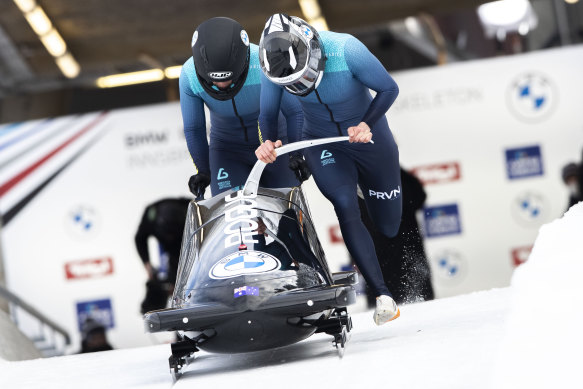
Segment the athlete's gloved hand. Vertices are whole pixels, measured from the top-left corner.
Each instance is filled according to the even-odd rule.
[[[295,173],[296,177],[300,183],[302,183],[311,177],[311,173],[306,162],[301,155],[294,154],[296,155],[290,155],[289,165],[288,165],[291,170]]]
[[[196,196],[197,199],[204,197],[205,188],[210,185],[211,179],[208,173],[201,173],[196,174],[190,177],[188,184],[190,190],[192,194]]]

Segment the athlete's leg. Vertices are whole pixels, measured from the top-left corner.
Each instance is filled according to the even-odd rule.
[[[304,155],[317,185],[322,193],[333,205],[340,224],[341,231],[348,250],[369,286],[375,291],[376,295],[390,295],[389,291],[384,282],[371,237],[361,220],[357,199],[356,186],[358,173],[355,163],[342,149],[327,146],[315,147],[304,150]]]
[[[211,174],[211,194],[213,196],[236,187],[244,185],[252,167],[247,161],[249,152],[254,152],[243,148],[230,145],[219,144],[218,142],[209,146],[209,159]]]
[[[299,182],[295,176],[294,172],[288,167],[289,161],[288,155],[286,154],[277,158],[275,162],[267,165],[262,175],[261,179],[260,186],[270,188],[282,188],[299,186]],[[253,159],[257,160],[255,155],[253,152]]]
[[[282,188],[299,186],[300,183],[295,176],[295,173],[288,167],[289,163],[289,155],[286,154],[276,159],[276,161],[267,165],[262,175],[261,179],[260,186],[270,188]],[[278,139],[280,139],[284,145],[288,143],[287,130],[287,123],[284,116],[280,111],[279,115],[278,126]],[[253,152],[252,158],[255,162],[257,159]]]
[[[394,237],[398,233],[402,210],[402,200],[399,157],[398,149],[388,128],[386,131],[380,131],[374,135],[374,144],[367,144],[367,152],[361,152],[356,155],[358,162],[359,182],[370,217],[379,231],[388,237]]]

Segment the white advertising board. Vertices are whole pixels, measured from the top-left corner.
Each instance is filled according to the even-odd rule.
[[[400,148],[401,163],[405,168],[414,170],[426,183],[425,188],[429,195],[424,218],[427,252],[431,259],[438,296],[443,296],[508,285],[515,265],[526,258],[541,225],[561,216],[566,210],[568,195],[561,178],[561,168],[570,161],[580,161],[583,144],[583,116],[578,103],[583,99],[583,74],[580,67],[583,62],[583,46],[567,48],[398,73],[396,78],[402,92],[387,116]]]
[[[96,315],[110,326],[108,336],[114,347],[130,347],[158,341],[144,334],[139,305],[145,294],[146,273],[135,248],[134,236],[146,205],[164,197],[190,196],[187,185],[188,177],[194,172],[184,139],[179,104],[163,104],[152,106],[106,112],[21,124],[19,130],[1,132],[0,145],[10,144],[1,155],[0,207],[4,222],[2,236],[7,285],[11,290],[67,329],[73,336],[73,349],[80,349],[79,321],[89,314]]]
[[[583,146],[583,116],[577,103],[583,100],[583,47],[570,48],[394,73],[401,95],[386,116],[400,148],[401,166],[414,172],[424,183],[428,198],[424,210],[418,215],[424,230],[426,250],[431,263],[436,294],[442,297],[508,285],[515,264],[526,259],[541,225],[561,216],[566,209],[567,193],[559,175],[563,164],[579,160]],[[185,184],[194,170],[184,141],[179,103],[178,102],[0,126],[0,212],[3,218],[2,243],[7,285],[11,290],[70,331],[73,336],[72,352],[79,348],[79,320],[88,314],[97,314],[111,326],[108,336],[114,347],[133,347],[162,341],[144,334],[139,308],[145,292],[146,274],[134,246],[134,236],[145,206],[164,197],[191,197]],[[350,263],[331,204],[319,193],[312,179],[304,184],[314,221],[333,272]]]

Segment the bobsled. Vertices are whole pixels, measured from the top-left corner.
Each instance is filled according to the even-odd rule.
[[[342,353],[352,324],[346,307],[355,302],[356,294],[357,273],[353,271],[334,273],[330,271],[311,216],[305,196],[300,187],[270,189],[258,187],[265,163],[257,161],[244,187],[231,190],[208,199],[190,202],[184,230],[177,278],[170,308],[147,312],[144,316],[145,330],[149,332],[176,331],[179,340],[171,344],[170,368],[174,378],[178,377],[184,367],[193,360],[193,354],[201,349],[212,353],[237,353],[264,350],[290,345],[322,332],[333,336],[332,344]],[[291,143],[275,150],[278,155],[319,144],[348,140],[346,136]]]

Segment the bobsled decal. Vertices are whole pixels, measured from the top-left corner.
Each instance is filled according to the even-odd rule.
[[[240,251],[229,255],[223,258],[213,266],[209,272],[209,277],[213,279],[225,279],[245,275],[267,273],[279,269],[281,265],[280,261],[272,255],[266,253],[255,251]]]
[[[244,287],[235,288],[234,291],[234,298],[238,298],[239,297],[248,295],[259,296],[259,289],[258,287],[248,286],[242,286]]]
[[[257,217],[257,208],[256,196],[245,196],[241,190],[225,198],[225,219],[227,223],[223,231],[226,236],[225,241],[225,248],[246,243],[258,243],[253,237],[256,232],[259,224],[253,219]]]

